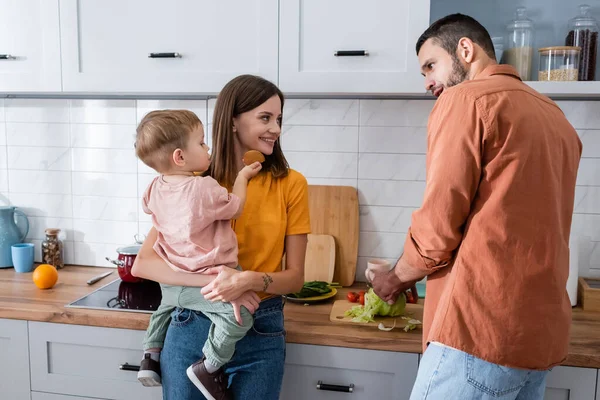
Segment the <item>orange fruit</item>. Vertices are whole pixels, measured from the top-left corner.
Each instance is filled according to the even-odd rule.
[[[58,279],[58,273],[55,267],[51,265],[47,264],[41,264],[34,270],[32,278],[34,283],[38,288],[43,289],[48,289],[53,287],[56,283]]]

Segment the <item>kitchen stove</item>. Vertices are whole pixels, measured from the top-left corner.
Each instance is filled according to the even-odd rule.
[[[147,280],[135,283],[127,282],[117,279],[91,293],[88,294],[66,305],[65,307],[107,310],[148,313],[151,313],[157,309],[160,303],[162,296],[159,284],[153,281]]]

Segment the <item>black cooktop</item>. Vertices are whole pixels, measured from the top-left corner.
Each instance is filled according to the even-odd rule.
[[[157,309],[161,300],[161,294],[160,285],[154,281],[146,280],[136,283],[124,282],[120,278],[110,283],[83,297],[65,306],[68,307],[110,310],[151,313]]]

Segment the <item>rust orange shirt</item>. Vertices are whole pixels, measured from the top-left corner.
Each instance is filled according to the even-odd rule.
[[[423,206],[414,213],[404,249],[403,260],[428,274],[424,322],[424,343],[436,341],[494,363],[516,368],[547,369],[564,361],[568,351],[571,307],[566,288],[569,269],[569,239],[574,202],[576,178],[582,147],[576,132],[557,105],[522,82],[513,68],[505,65],[493,65],[488,67],[473,79],[444,91],[435,104],[428,123],[427,180]]]

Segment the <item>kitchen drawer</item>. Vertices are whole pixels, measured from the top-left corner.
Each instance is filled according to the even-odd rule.
[[[364,399],[375,399],[382,400],[389,399],[408,400],[411,390],[416,378],[418,366],[418,354],[413,354],[322,346],[288,344],[282,392],[280,398],[287,400],[331,400],[348,398],[353,400]],[[353,393],[336,392],[317,388],[319,381],[323,384],[347,387],[353,384]]]
[[[106,399],[121,400],[142,399],[147,400],[162,399],[161,388],[145,388],[136,380],[136,372],[121,370],[119,366],[126,363],[139,366],[142,355],[142,342],[144,331],[140,331],[36,322],[29,322],[30,357],[31,365],[31,390],[36,391]]]

